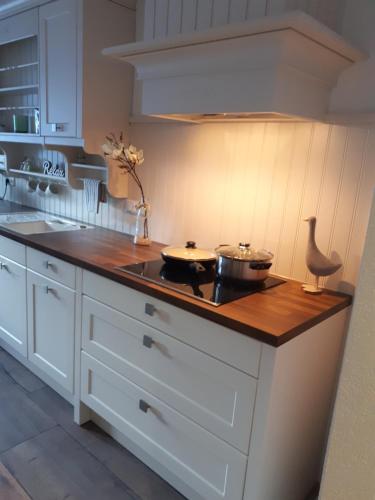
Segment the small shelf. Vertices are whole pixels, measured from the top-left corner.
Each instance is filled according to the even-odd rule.
[[[22,64],[0,67],[0,72],[12,71],[15,70],[28,68],[38,66],[40,62],[36,61],[35,62],[31,62]]]
[[[9,169],[9,173],[11,173],[19,175],[26,177],[34,177],[42,179],[47,179],[54,182],[62,182],[66,183],[66,177],[62,177],[47,175],[42,173],[30,171],[30,172],[17,169]]]
[[[20,110],[24,110],[35,109],[39,107],[35,105],[28,105],[26,106],[10,106],[0,107],[0,111],[9,111]]]
[[[36,84],[32,84],[30,85],[24,85],[0,88],[0,93],[7,94],[26,94],[30,93],[31,90],[38,90],[40,85]]]
[[[81,163],[80,163],[74,162],[76,163],[71,163],[69,166],[71,167],[83,169],[96,170],[103,171],[107,171],[107,167],[103,166],[96,165],[92,165]]]
[[[16,142],[34,144],[44,144],[46,139],[42,136],[36,134],[28,133],[0,132],[0,142]]]

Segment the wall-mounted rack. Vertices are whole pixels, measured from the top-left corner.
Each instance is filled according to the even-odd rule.
[[[12,169],[12,168],[7,171],[11,174],[15,174],[22,177],[33,177],[41,179],[45,179],[55,183],[59,182],[62,183],[67,183],[67,181],[66,177],[62,177],[47,175],[40,172],[28,171],[26,171],[18,169]]]

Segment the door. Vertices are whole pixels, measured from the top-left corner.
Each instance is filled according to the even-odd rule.
[[[77,137],[77,64],[78,58],[77,54],[78,48],[78,2],[74,0],[59,0],[40,7],[40,81],[41,103],[41,134],[45,136]]]
[[[26,314],[26,268],[10,260],[0,256],[0,338],[6,342],[17,351],[26,357],[27,355],[27,337]]]
[[[69,288],[38,274],[28,270],[27,275],[28,328],[28,358],[32,362],[69,392],[73,393],[74,333],[75,325],[75,292]]]

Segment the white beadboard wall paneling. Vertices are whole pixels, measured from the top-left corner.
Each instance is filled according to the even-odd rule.
[[[195,26],[196,30],[204,30],[210,28],[212,25],[213,1],[214,0],[198,0],[197,6],[197,10],[196,21]]]
[[[155,0],[155,5],[154,36],[156,38],[163,38],[169,35],[168,30],[168,24],[169,4],[169,0]]]
[[[303,281],[312,279],[305,266],[305,252],[309,225],[302,220],[311,214],[318,217],[317,244],[323,252],[341,260],[344,265],[343,270],[326,282],[329,287],[350,291],[355,283],[365,234],[372,193],[375,183],[375,173],[371,163],[375,160],[375,132],[320,124],[290,124],[258,123],[254,124],[217,124],[198,126],[137,125],[133,127],[133,142],[145,149],[146,160],[141,172],[153,207],[152,234],[154,239],[170,243],[180,243],[190,239],[196,240],[200,246],[214,247],[219,244],[249,241],[257,247],[265,247],[275,253],[273,272]]]
[[[182,27],[182,0],[173,0],[172,2],[169,0],[168,11],[167,30],[167,34],[172,36],[181,33]]]
[[[253,19],[267,15],[267,10],[268,2],[273,0],[248,0],[247,7],[246,15],[246,19]]]
[[[212,21],[211,25],[214,26],[220,25],[219,26],[227,24],[230,22],[230,0],[213,0],[212,7]]]
[[[153,240],[167,243],[182,243],[191,239],[197,241],[199,246],[213,248],[220,244],[248,241],[258,248],[265,247],[275,253],[273,269],[275,273],[301,280],[311,280],[305,265],[308,224],[302,220],[309,215],[317,215],[317,242],[320,249],[328,255],[337,256],[344,263],[343,270],[327,280],[327,286],[351,292],[355,284],[365,236],[375,179],[375,130],[339,127],[315,123],[234,123],[230,124],[183,125],[165,124],[138,124],[131,127],[131,142],[144,149],[145,161],[139,171],[144,184],[146,194],[152,206],[151,231]],[[27,180],[17,178],[17,185],[9,191],[8,198],[49,212],[128,233],[134,231],[134,217],[126,213],[126,200],[116,200],[109,197],[107,204],[101,204],[99,214],[87,214],[83,191],[62,187],[59,195],[46,198],[27,192]],[[40,159],[50,159],[54,164],[65,161],[60,152],[39,149]],[[130,184],[131,199],[139,199],[137,188]],[[32,151],[23,145],[22,155]],[[0,189],[4,189],[4,177],[1,176]]]
[[[155,38],[155,1],[145,0],[137,0],[137,12],[136,17],[137,27],[136,31],[138,36],[143,35],[143,40],[149,41]],[[138,27],[139,25],[143,25],[143,30]]]
[[[278,15],[291,10],[299,9],[308,13],[333,29],[340,31],[345,2],[341,0],[216,0],[138,0],[137,23],[142,25],[143,29],[138,27],[137,31],[139,37],[143,31],[143,39],[149,41],[155,38],[162,38],[182,33],[189,33],[220,25],[243,21],[269,15]]]
[[[246,21],[247,16],[249,0],[231,0],[229,7],[229,23],[233,23]]]
[[[197,4],[198,0],[182,0],[181,24],[181,33],[187,33],[194,32],[196,28],[197,12]]]

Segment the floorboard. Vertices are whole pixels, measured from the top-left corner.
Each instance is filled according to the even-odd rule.
[[[19,484],[15,479],[9,472],[4,465],[0,463],[0,499],[5,500],[31,500],[30,498]]]
[[[1,384],[0,397],[0,453],[41,433],[56,426],[55,421],[39,408],[32,400],[28,398],[24,391],[14,383]]]
[[[27,392],[32,392],[46,386],[42,380],[41,380],[35,375],[4,350],[0,350],[0,369],[9,375],[9,377]]]
[[[0,347],[0,500],[184,500],[183,496],[128,451],[120,445],[92,422],[80,427],[73,422],[73,407]]]
[[[79,426],[73,422],[73,407],[51,389],[47,387],[28,395],[42,410],[48,414],[85,448],[99,460],[118,478],[125,483],[143,500],[184,500],[183,496],[133,455],[114,440],[92,422]]]
[[[140,497],[135,494],[123,483],[119,480],[102,464],[61,428],[57,426],[15,447],[1,455],[1,460],[13,475],[23,486],[34,500],[61,500],[65,499],[84,500],[140,500]]]

